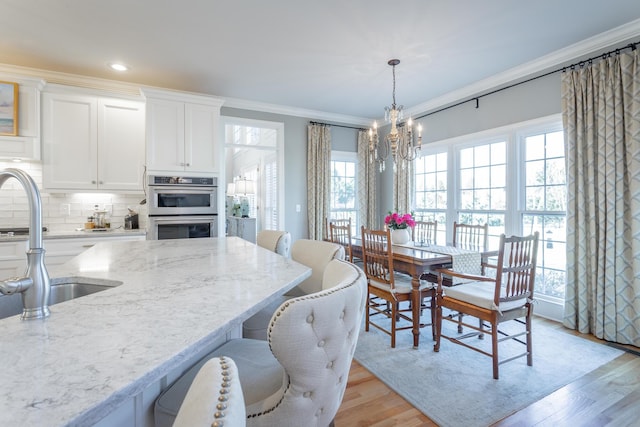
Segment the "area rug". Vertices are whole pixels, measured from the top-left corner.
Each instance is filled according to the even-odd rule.
[[[493,380],[491,358],[443,339],[438,353],[434,352],[430,328],[424,328],[421,332],[419,349],[413,349],[412,334],[408,331],[397,332],[396,349],[391,349],[389,336],[371,327],[370,332],[361,331],[354,358],[377,377],[441,427],[483,427],[488,426],[527,406],[622,354],[622,351],[562,332],[541,321],[533,321],[533,367],[526,366],[526,358],[520,358],[500,366],[500,380]],[[456,328],[451,322],[444,322],[442,327]],[[486,345],[490,345],[490,339],[484,339]],[[518,344],[520,353],[525,348]],[[515,350],[510,347],[505,354]]]

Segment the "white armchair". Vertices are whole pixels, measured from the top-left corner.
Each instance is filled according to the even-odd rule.
[[[290,296],[297,296],[306,295],[320,290],[323,279],[324,271],[329,262],[335,259],[345,260],[345,252],[344,247],[336,243],[318,240],[302,239],[298,239],[293,243],[291,253],[292,259],[312,269],[312,275],[286,294]]]
[[[341,260],[333,260],[327,265],[319,292],[291,299],[282,304],[272,318],[269,326],[268,341],[245,339],[231,340],[212,353],[210,357],[226,356],[234,360],[238,368],[246,406],[247,426],[310,427],[325,427],[330,425],[342,401],[348,380],[348,376],[364,313],[367,290],[366,277],[359,267]],[[195,366],[161,395],[156,404],[166,409],[179,407],[183,400],[172,389],[185,390],[195,374]]]
[[[339,244],[323,241],[304,239],[299,239],[294,242],[291,249],[291,258],[295,261],[305,265],[312,269],[312,275],[296,287],[283,296],[248,319],[243,324],[243,337],[247,338],[267,340],[267,328],[272,316],[276,310],[282,303],[288,299],[296,296],[300,296],[316,292],[322,288],[322,283],[324,271],[329,262],[334,259],[344,260],[345,254],[344,247]]]
[[[184,398],[172,427],[186,427],[211,426],[242,427],[246,426],[246,414],[244,400],[237,367],[233,360],[227,357],[216,357],[209,360],[200,367]],[[156,417],[162,417],[163,411],[156,409]],[[172,418],[165,422],[170,423]]]
[[[289,232],[276,230],[261,230],[257,235],[257,239],[256,241],[257,245],[277,253],[287,258],[290,258],[291,248],[291,235]]]

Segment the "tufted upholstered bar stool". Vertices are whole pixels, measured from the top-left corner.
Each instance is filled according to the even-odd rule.
[[[257,235],[256,241],[257,245],[277,253],[289,259],[291,252],[291,235],[289,232],[276,230],[261,230]]]
[[[247,426],[310,427],[326,427],[331,425],[342,401],[364,313],[367,291],[366,277],[359,267],[342,260],[333,260],[327,266],[324,273],[321,290],[315,293],[291,299],[281,305],[270,321],[267,341],[248,339],[233,339],[211,353],[210,357],[231,357],[237,365],[246,405]],[[185,390],[195,374],[193,368],[170,387]],[[172,403],[165,399],[163,407],[179,407],[182,399],[175,393],[167,392],[173,399]]]
[[[162,406],[163,401],[173,401],[171,394],[159,398],[155,410],[156,426],[165,425],[176,427],[246,427],[246,414],[244,400],[237,367],[234,361],[228,357],[214,357],[198,365],[197,373],[190,386],[187,384],[189,390],[171,390],[175,393],[178,392],[184,398],[177,415],[166,417],[166,410]]]
[[[312,268],[312,275],[296,287],[283,296],[248,319],[243,324],[243,337],[247,338],[267,340],[267,328],[272,316],[278,307],[285,301],[295,296],[300,296],[320,290],[322,282],[324,270],[329,262],[334,259],[339,259],[343,260],[345,256],[344,248],[338,244],[324,241],[304,239],[299,239],[293,243],[291,251],[291,258],[295,261]]]

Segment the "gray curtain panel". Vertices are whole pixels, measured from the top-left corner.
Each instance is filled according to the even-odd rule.
[[[625,52],[576,69],[564,72],[562,76],[562,112],[565,131],[568,187],[567,214],[567,280],[564,321],[567,327],[610,341],[640,346],[640,65],[638,49],[629,53]]]
[[[309,239],[316,240],[321,240],[325,234],[323,230],[329,213],[330,186],[331,135],[329,126],[316,124],[308,124],[307,184],[307,199],[308,231]]]

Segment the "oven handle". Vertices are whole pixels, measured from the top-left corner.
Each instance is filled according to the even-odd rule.
[[[201,216],[191,215],[187,216],[186,215],[182,216],[149,216],[150,221],[156,224],[184,224],[195,223],[212,222],[216,220],[217,216]]]

